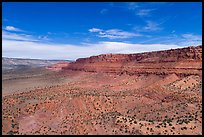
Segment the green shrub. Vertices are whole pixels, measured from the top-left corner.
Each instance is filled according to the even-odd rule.
[[[12,130],[7,133],[9,135],[14,135],[14,132]]]
[[[149,120],[149,122],[155,122],[153,120]]]

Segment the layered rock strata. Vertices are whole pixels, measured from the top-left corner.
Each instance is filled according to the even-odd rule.
[[[74,70],[76,71],[97,72],[114,73],[121,74],[125,73],[130,75],[139,74],[157,74],[161,75],[168,74],[187,75],[201,75],[202,67],[202,46],[198,46],[196,47],[193,46],[185,48],[166,50],[163,51],[149,52],[133,54],[104,54],[96,56],[92,56],[88,58],[82,58],[78,59],[74,62],[71,63],[66,67],[64,69]]]

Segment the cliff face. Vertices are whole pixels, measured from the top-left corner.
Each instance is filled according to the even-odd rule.
[[[70,63],[69,66],[65,67],[64,69],[74,70],[79,71],[98,72],[113,73],[121,74],[125,73],[130,75],[139,74],[159,74],[161,75],[174,73],[180,75],[190,75],[192,74],[197,75],[201,75],[202,71],[202,46],[192,47],[194,46],[185,48],[178,49],[174,49],[161,51],[141,53],[135,54],[105,54],[97,56],[93,56],[88,58],[82,58],[78,59],[74,62]]]
[[[59,63],[52,65],[51,65],[47,67],[46,68],[50,70],[54,70],[55,71],[60,70],[64,67],[68,66],[69,64],[69,62],[59,62]]]

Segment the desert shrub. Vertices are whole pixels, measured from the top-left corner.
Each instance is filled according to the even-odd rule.
[[[155,127],[160,128],[160,126],[158,125]]]
[[[171,120],[174,120],[174,118],[171,118]]]
[[[13,124],[12,122],[11,127],[14,128],[16,124]]]
[[[183,127],[183,129],[187,130],[187,127]]]
[[[14,135],[14,132],[12,130],[7,133],[9,135]]]
[[[153,123],[155,121],[152,120],[150,120],[148,121]]]
[[[167,123],[169,123],[173,121],[169,118],[170,119],[166,119]]]
[[[125,133],[129,132],[127,131],[129,130],[125,129]]]
[[[165,119],[161,122],[165,123],[166,121],[166,119]]]

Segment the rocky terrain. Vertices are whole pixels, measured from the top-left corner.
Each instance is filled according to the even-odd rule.
[[[75,62],[70,63],[70,64],[67,68],[67,69],[76,70],[80,70],[91,72],[104,72],[120,74],[126,73],[130,75],[139,74],[166,74],[189,75],[193,74],[197,75],[201,75],[202,65],[202,46],[192,47],[194,46],[180,49],[175,49],[163,51],[151,52],[135,54],[108,54],[96,56],[93,56],[89,58],[83,58],[79,59]]]
[[[53,65],[50,65],[45,68],[56,71],[62,70],[63,68],[68,66],[70,62],[59,62]]]
[[[92,134],[96,135],[101,134],[115,135],[119,134],[150,135],[186,135],[190,134],[195,135],[202,135],[202,54],[202,46],[197,46],[163,51],[134,54],[107,54],[76,60],[76,62],[66,63],[59,63],[46,68],[42,70],[39,76],[36,71],[31,71],[21,75],[21,82],[25,82],[47,83],[38,87],[30,89],[31,85],[28,83],[20,85],[23,87],[27,86],[27,89],[12,92],[15,88],[9,89],[9,82],[15,86],[19,85],[20,76],[16,76],[17,74],[8,75],[4,76],[3,83],[4,92],[11,90],[10,94],[4,95],[2,99],[2,134],[38,134],[45,135],[58,134],[65,135]],[[35,74],[34,78],[31,74]]]

